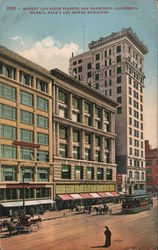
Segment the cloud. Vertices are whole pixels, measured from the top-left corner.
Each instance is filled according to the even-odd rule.
[[[9,39],[14,41],[18,41],[22,46],[24,46],[24,42],[22,38],[20,36],[16,36],[14,37],[10,37]]]
[[[49,70],[55,68],[59,68],[64,71],[68,73],[69,63],[69,59],[71,56],[73,51],[76,54],[81,53],[81,50],[80,50],[78,45],[72,42],[73,43],[67,43],[63,45],[58,41],[57,41],[51,36],[49,36],[33,44],[32,48],[25,50],[24,50],[20,52],[19,50],[18,53],[32,61],[44,67]]]

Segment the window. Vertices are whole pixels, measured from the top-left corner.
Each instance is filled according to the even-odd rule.
[[[69,103],[68,102],[68,95],[65,93],[59,90],[59,102],[61,102],[65,104]]]
[[[74,60],[73,65],[76,65],[77,63],[77,61],[75,61]]]
[[[80,147],[74,146],[73,147],[73,158],[76,159],[80,159]]]
[[[86,102],[84,104],[84,112],[89,114],[91,109],[90,106],[90,104]]]
[[[139,180],[140,176],[139,178],[139,172],[136,171],[135,174],[135,180]]]
[[[121,72],[121,66],[119,67],[117,67],[117,74],[120,74]]]
[[[16,112],[16,108],[6,105],[2,104],[0,104],[0,117],[7,118],[5,119],[13,120],[15,121],[17,116]]]
[[[3,64],[4,71],[4,75],[9,78],[11,78],[15,80],[16,80],[16,69],[11,67],[12,66],[4,65]]]
[[[80,103],[78,98],[74,96],[73,96],[72,100],[72,104],[73,108],[74,108],[78,109],[80,105],[79,106]]]
[[[99,89],[99,83],[95,83],[95,88],[98,89]]]
[[[133,94],[132,93],[132,90],[129,86],[129,95]]]
[[[112,180],[112,169],[106,169],[106,180]]]
[[[132,155],[132,148],[129,148],[129,154]]]
[[[91,158],[90,149],[86,148],[85,149],[85,160],[90,160]]]
[[[33,106],[33,95],[29,93],[22,91],[20,91],[20,103],[25,105],[32,106]]]
[[[47,168],[38,168],[37,171],[37,181],[40,182],[49,182],[49,169]]]
[[[152,166],[152,160],[146,160],[146,166]]]
[[[49,143],[49,139],[48,134],[41,133],[37,132],[37,143],[44,145],[48,145]]]
[[[109,89],[109,96],[112,96],[112,89]]]
[[[94,167],[87,167],[87,179],[89,180],[93,180],[94,178]]]
[[[117,103],[120,103],[121,105],[122,101],[122,97],[120,96],[121,97],[117,97]]]
[[[71,166],[69,165],[62,165],[61,174],[61,178],[64,179],[71,179]]]
[[[132,105],[132,100],[130,96],[129,99],[129,105]]]
[[[95,161],[100,162],[100,157],[101,159],[100,154],[101,152],[98,150],[96,150],[95,153]]]
[[[129,77],[129,83],[131,86],[131,77]]]
[[[91,118],[86,116],[84,116],[84,124],[88,126],[92,125],[91,124]]]
[[[129,144],[132,145],[132,138],[130,136],[129,140]]]
[[[95,80],[99,80],[99,73],[98,73],[96,74],[95,75]]]
[[[16,88],[9,86],[0,82],[0,96],[10,100],[16,101]]]
[[[111,76],[111,68],[109,71],[109,76]]]
[[[31,124],[31,126],[34,122],[34,114],[30,112],[24,110],[20,110],[20,122],[22,123]]]
[[[81,73],[82,71],[82,66],[78,67],[78,73]]]
[[[48,111],[48,100],[42,98],[38,96],[37,95],[36,104],[37,108],[44,111]]]
[[[59,107],[59,116],[63,118],[67,118],[67,113],[68,115],[67,110],[67,109]]]
[[[109,56],[111,56],[111,49],[109,49]]]
[[[96,63],[96,70],[99,70],[100,68],[100,63]]]
[[[40,91],[47,93],[48,93],[48,83],[45,82],[41,80],[37,79],[36,80],[36,88]]]
[[[121,76],[120,76],[118,77],[117,78],[117,83],[121,83]]]
[[[100,54],[96,54],[96,61],[99,60],[100,60]]]
[[[40,115],[37,115],[37,126],[43,128],[48,129],[48,118]]]
[[[121,45],[117,46],[117,53],[120,53],[121,51]]]
[[[107,71],[105,71],[105,77],[107,77]]]
[[[91,63],[88,63],[87,65],[87,69],[91,69]]]
[[[147,168],[146,170],[146,174],[152,174],[152,169],[151,168]],[[147,166],[147,165],[146,164],[146,166]]]
[[[107,57],[107,49],[105,52],[105,57]]]
[[[0,146],[0,158],[13,159],[17,159],[17,147],[15,146],[1,145]]]
[[[129,125],[132,125],[132,119],[133,118],[129,117]]]
[[[121,55],[117,56],[117,63],[120,62],[121,62]]]
[[[33,173],[33,168],[26,168],[25,166],[24,171],[24,182],[33,182],[34,180],[33,176],[34,172]],[[22,183],[23,179],[23,175],[22,170],[21,168],[20,175],[20,180]]]
[[[105,67],[107,67],[107,60],[105,60]]]
[[[75,179],[79,180],[82,179],[83,179],[83,166],[75,166]]]
[[[73,131],[73,142],[79,142],[80,140],[80,131],[74,130]]]
[[[15,140],[17,139],[17,129],[14,127],[2,124],[0,124],[0,138],[3,138]]]
[[[100,108],[95,107],[95,116],[99,118],[100,116]]]
[[[144,172],[142,172],[141,175],[141,180],[144,180],[145,174],[144,176]]]
[[[104,169],[102,168],[97,168],[97,180],[103,180],[104,178]]]
[[[17,181],[17,171],[15,166],[9,166],[11,167],[5,166],[2,165],[1,168],[1,176],[2,182],[9,181]]]
[[[110,78],[109,80],[109,86],[113,85],[112,84],[112,80]]]
[[[117,114],[121,114],[122,112],[122,107],[118,107],[117,110]]]
[[[27,160],[34,160],[34,150],[33,149],[21,147],[20,150],[20,159]]]
[[[129,171],[129,178],[132,178],[132,171]]]
[[[49,162],[49,152],[47,151],[39,151],[38,149],[37,156],[37,161],[48,162]]]
[[[59,131],[59,135],[60,139],[67,139],[67,128],[65,127],[60,126]]]
[[[129,107],[129,115],[132,115],[132,108]]]
[[[22,74],[22,83],[29,86],[32,86],[33,82],[33,77],[27,74],[23,73]]]
[[[111,57],[109,60],[109,65],[111,65]]]
[[[79,59],[78,62],[79,64],[82,63],[82,59]]]
[[[99,136],[95,136],[95,146],[98,147],[100,146],[100,137]]]
[[[117,87],[117,94],[121,93],[121,87]]]
[[[66,158],[67,156],[67,144],[60,144],[59,147],[59,153],[61,157]]]
[[[90,144],[90,134],[85,134],[85,144]]]
[[[20,129],[20,140],[22,141],[29,142],[33,143],[34,139],[34,135],[33,131],[22,129]]]
[[[76,122],[79,122],[80,119],[78,118],[80,118],[79,113],[73,111],[72,114],[72,120]]]
[[[88,72],[87,74],[87,78],[91,78],[92,75],[91,72]]]
[[[129,128],[129,135],[132,135],[132,128]]]

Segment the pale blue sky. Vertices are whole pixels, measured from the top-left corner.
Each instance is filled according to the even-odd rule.
[[[62,0],[58,1],[54,0],[47,0],[43,1],[39,0],[0,0],[0,44],[20,53],[25,56],[29,56],[31,60],[37,61],[47,68],[56,67],[61,67],[61,70],[68,71],[68,59],[71,51],[78,53],[81,51],[83,46],[82,39],[82,26],[85,26],[85,39],[84,46],[86,51],[88,48],[88,43],[99,38],[121,30],[123,28],[132,27],[133,30],[149,49],[149,53],[145,57],[145,73],[146,77],[145,82],[145,98],[144,102],[145,106],[145,139],[151,140],[151,144],[156,147],[157,143],[157,124],[156,120],[157,114],[157,94],[157,50],[156,46],[157,40],[156,0],[82,0]],[[47,15],[30,15],[28,11],[23,11],[22,7],[112,7],[113,9],[108,14],[92,15],[88,14],[84,15]],[[137,7],[139,9],[132,11],[134,10],[115,10],[115,7],[120,7],[125,6]],[[49,54],[48,46],[51,50],[50,55],[46,58],[43,56],[40,57],[38,51],[41,51],[41,54],[47,52]],[[16,11],[8,11],[6,6],[16,6]],[[37,53],[33,53],[34,48]]]

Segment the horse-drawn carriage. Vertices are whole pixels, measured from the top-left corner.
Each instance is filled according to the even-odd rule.
[[[95,206],[94,209],[95,210],[97,215],[98,215],[101,214],[99,215],[103,214],[107,214],[109,210],[108,206],[100,207],[102,206]]]
[[[12,233],[16,233],[18,234],[22,232],[31,232],[39,230],[42,226],[42,222],[40,217],[35,218],[31,218],[31,216],[27,215],[23,215],[17,219],[11,218],[11,220],[10,221],[6,220],[2,222],[1,222],[0,226],[1,230],[2,233],[3,228],[7,228],[7,230],[11,236]]]

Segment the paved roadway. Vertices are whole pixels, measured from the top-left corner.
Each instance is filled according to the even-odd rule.
[[[90,215],[86,214],[77,214],[66,211],[65,216],[61,213],[52,212],[44,216],[42,228],[40,231],[27,234],[16,235],[11,237],[6,237],[6,233],[2,233],[1,244],[1,249],[6,250],[76,250],[103,249],[104,241],[104,226],[107,224],[112,232],[112,245],[107,249],[112,250],[155,250],[158,245],[158,209],[157,202],[155,199],[154,203],[154,207],[150,210],[135,214],[127,215],[123,215],[119,214],[119,207],[117,204],[113,209],[113,215],[95,215],[94,211]]]

